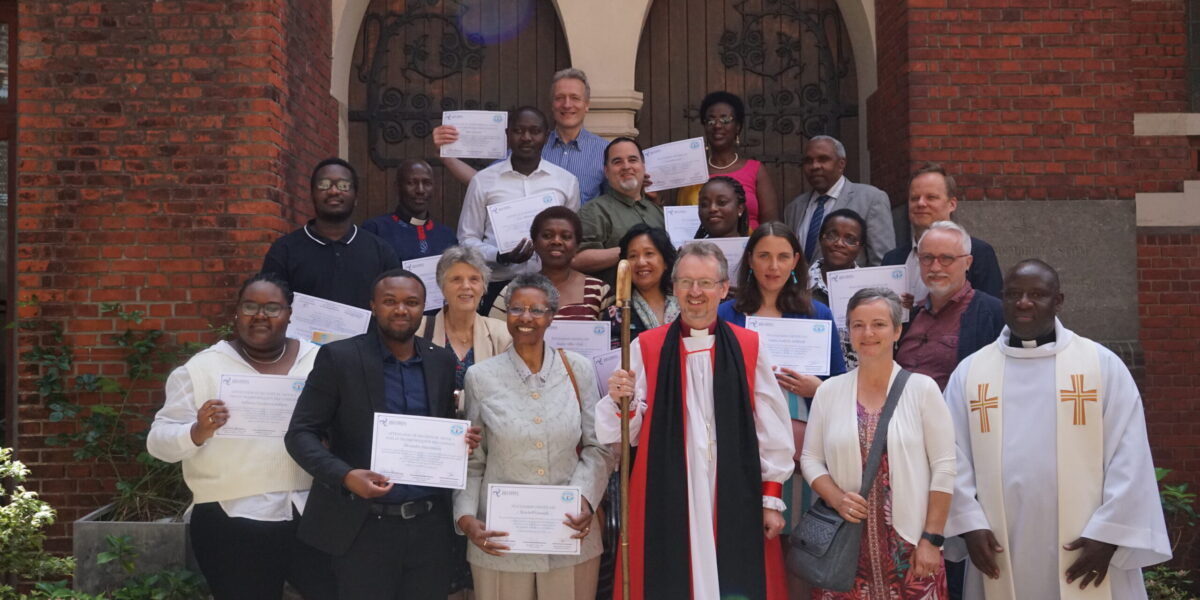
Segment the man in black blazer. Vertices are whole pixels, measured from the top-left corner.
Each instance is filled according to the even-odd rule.
[[[818,236],[825,216],[836,210],[845,208],[857,212],[866,222],[866,251],[860,252],[857,263],[861,266],[878,266],[884,254],[895,246],[895,237],[890,200],[885,192],[870,185],[851,182],[844,175],[846,164],[846,151],[843,144],[833,137],[821,135],[810,139],[806,145],[803,161],[803,173],[812,190],[793,199],[784,210],[784,222],[798,236],[807,263],[812,264],[821,254]]]
[[[918,169],[910,180],[908,207],[909,218],[912,229],[912,240],[910,244],[898,246],[884,255],[882,265],[907,265],[909,275],[908,280],[910,291],[903,296],[904,307],[908,308],[927,297],[928,291],[921,279],[918,261],[914,249],[922,236],[934,222],[952,220],[952,215],[957,206],[957,193],[955,180],[938,164],[929,163]],[[972,236],[971,241],[972,263],[967,272],[967,279],[975,289],[999,299],[1003,283],[1003,276],[992,246],[983,240]]]
[[[397,268],[382,274],[374,281],[371,305],[376,327],[365,334],[326,345],[320,351],[293,414],[285,440],[289,453],[314,479],[298,534],[301,540],[331,555],[340,599],[445,599],[449,583],[453,532],[449,489],[395,484],[369,469],[375,411],[447,418],[455,417],[454,389],[456,360],[452,353],[414,336],[423,315],[426,288],[416,274]]]

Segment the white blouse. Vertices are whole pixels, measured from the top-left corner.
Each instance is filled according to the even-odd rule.
[[[955,439],[950,413],[936,382],[927,376],[915,373],[910,376],[887,429],[887,449],[891,481],[893,527],[901,537],[911,544],[917,544],[924,529],[929,491],[953,493],[956,468]],[[847,373],[826,380],[818,389],[812,405],[801,458],[803,475],[810,484],[823,475],[829,475],[843,491],[860,493],[863,463],[858,434],[857,405],[858,368]],[[891,382],[900,371],[900,365],[893,363]]]

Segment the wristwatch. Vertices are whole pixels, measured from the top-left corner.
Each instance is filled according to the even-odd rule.
[[[929,541],[933,545],[939,548],[943,546],[946,538],[942,535],[933,534],[928,532],[922,532],[921,538]]]

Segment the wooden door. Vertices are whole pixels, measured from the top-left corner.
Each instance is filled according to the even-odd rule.
[[[709,91],[726,90],[739,95],[746,104],[747,118],[742,134],[742,156],[758,159],[769,165],[776,188],[784,205],[807,188],[800,170],[804,142],[811,136],[823,134],[838,138],[848,147],[847,176],[855,180],[858,170],[858,116],[856,78],[849,37],[835,0],[654,0],[640,44],[637,63],[636,86],[644,95],[644,104],[637,121],[640,141],[647,146],[704,135],[697,108]]]
[[[550,0],[372,0],[361,27],[352,67],[349,110],[350,160],[358,170],[361,180],[356,212],[356,221],[393,211],[396,201],[395,167],[406,157],[425,158],[435,169],[436,195],[440,194],[441,204],[431,209],[433,218],[455,227],[465,189],[441,165],[430,137],[443,111],[465,109],[508,110],[523,105],[536,105],[550,116],[550,83],[553,72],[569,66],[569,54],[557,15]],[[490,161],[481,161],[474,166],[486,166]]]

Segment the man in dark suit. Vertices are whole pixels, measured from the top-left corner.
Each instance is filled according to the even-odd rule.
[[[425,286],[414,273],[394,268],[376,277],[370,303],[376,326],[368,333],[326,345],[320,351],[295,408],[285,441],[289,454],[315,478],[298,534],[303,541],[331,555],[340,599],[445,599],[449,583],[453,532],[448,489],[396,484],[369,469],[375,412],[451,418],[455,415],[454,389],[456,360],[452,353],[415,337],[425,303]]]
[[[885,253],[895,246],[895,237],[890,201],[886,193],[870,185],[854,183],[845,178],[846,152],[843,144],[835,138],[821,135],[811,138],[806,145],[803,166],[804,175],[812,189],[810,193],[798,196],[789,203],[784,214],[785,224],[796,233],[804,250],[804,257],[811,265],[820,255],[819,233],[825,216],[835,210],[845,208],[855,211],[865,220],[867,227],[865,234],[867,244],[866,251],[859,254],[858,261],[861,266],[878,266]]]
[[[957,193],[955,180],[938,164],[929,163],[917,170],[910,181],[908,207],[909,218],[912,229],[911,243],[897,247],[885,254],[882,261],[883,265],[907,265],[910,292],[902,297],[906,309],[924,300],[930,292],[918,275],[920,271],[915,247],[925,232],[935,222],[952,220],[952,215],[957,206]],[[966,276],[972,287],[998,299],[1002,293],[1003,277],[994,250],[988,243],[978,238],[970,237],[972,262]]]

